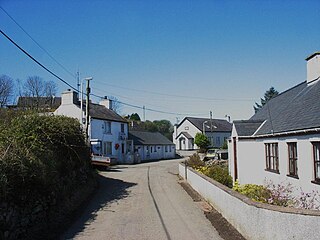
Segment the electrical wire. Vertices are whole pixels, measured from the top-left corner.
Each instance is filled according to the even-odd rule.
[[[26,55],[36,63],[52,75],[71,88],[77,92],[79,92],[79,90],[78,90],[66,81],[54,73],[38,61],[33,57],[26,51],[15,42],[7,35],[0,29],[0,33],[4,36],[13,44],[18,48]]]
[[[16,24],[31,40],[41,49],[55,62],[69,74],[74,78],[76,78],[76,75],[72,73],[52,56],[49,52],[36,41],[21,25],[7,12],[4,8],[0,6],[0,9]]]

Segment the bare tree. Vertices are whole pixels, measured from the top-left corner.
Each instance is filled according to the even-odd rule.
[[[44,84],[44,88],[45,96],[48,97],[52,97],[56,95],[57,91],[57,86],[55,82],[51,81],[46,81]]]
[[[109,99],[112,100],[112,110],[118,114],[122,113],[121,112],[122,105],[121,104],[117,98],[113,96],[110,96]]]
[[[14,89],[14,86],[13,79],[6,75],[1,75],[0,78],[0,107],[3,107],[9,103],[12,98]]]
[[[29,76],[24,84],[24,95],[27,96],[35,97],[40,98],[38,97],[44,96],[45,90],[45,84],[43,80],[38,76],[31,76],[30,78]]]

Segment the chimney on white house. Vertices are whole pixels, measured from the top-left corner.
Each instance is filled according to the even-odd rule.
[[[68,90],[62,93],[61,96],[61,104],[63,105],[67,105],[78,104],[78,93],[75,92],[70,89],[68,89]]]
[[[308,84],[315,81],[316,80],[320,79],[320,52],[315,52],[315,53],[311,55],[305,59],[307,62],[307,82]]]
[[[102,105],[111,110],[113,110],[113,101],[106,96],[98,103],[101,105]]]

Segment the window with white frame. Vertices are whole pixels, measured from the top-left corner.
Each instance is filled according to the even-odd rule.
[[[266,170],[274,172],[279,173],[279,160],[278,147],[278,143],[265,143],[265,147],[266,165]]]
[[[297,143],[295,142],[289,142],[291,143],[287,143],[288,147],[288,157],[289,163],[288,161],[289,167],[289,176],[298,177],[298,172],[297,159],[298,161],[297,154]]]
[[[318,183],[320,183],[320,142],[314,142],[312,143],[313,149],[313,157],[314,173],[314,181]]]
[[[122,122],[121,127],[121,133],[124,133],[125,126]]]
[[[104,133],[111,133],[111,122],[109,121],[104,121]]]

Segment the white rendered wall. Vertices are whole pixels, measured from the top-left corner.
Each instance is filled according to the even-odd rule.
[[[197,133],[201,133],[201,131],[192,124],[189,120],[185,120],[177,129],[177,136],[182,132],[186,132],[191,135],[190,136],[194,138],[196,134]],[[186,149],[184,150],[191,150],[193,149],[192,145],[190,141],[186,141]],[[179,149],[179,139],[176,139],[178,140],[174,142],[176,146],[176,149]],[[196,149],[198,148],[194,143],[194,149]],[[175,137],[175,134],[174,135]]]
[[[320,135],[309,135],[307,136],[294,136],[283,138],[276,138],[244,140],[237,141],[237,155],[238,177],[240,184],[252,183],[257,184],[263,184],[267,181],[271,181],[274,183],[281,183],[286,185],[290,182],[299,193],[300,188],[305,192],[310,192],[313,190],[320,191],[320,186],[311,182],[314,178],[313,158],[311,141],[320,141]],[[265,143],[278,143],[279,159],[279,174],[265,170],[266,166],[265,159]],[[297,163],[298,167],[298,175],[299,179],[287,176],[289,174],[288,155],[288,149],[287,142],[297,142],[297,149],[298,159]],[[234,177],[234,169],[233,142],[229,144],[229,169],[232,176]]]
[[[319,239],[320,231],[320,215],[319,211],[302,210],[273,206],[254,202],[242,195],[194,171],[188,168],[187,173],[187,182],[201,195],[214,206],[215,209],[222,214],[225,219],[229,222],[248,240],[280,240],[287,239],[291,240],[300,239]],[[185,166],[179,163],[179,175],[185,179]]]

